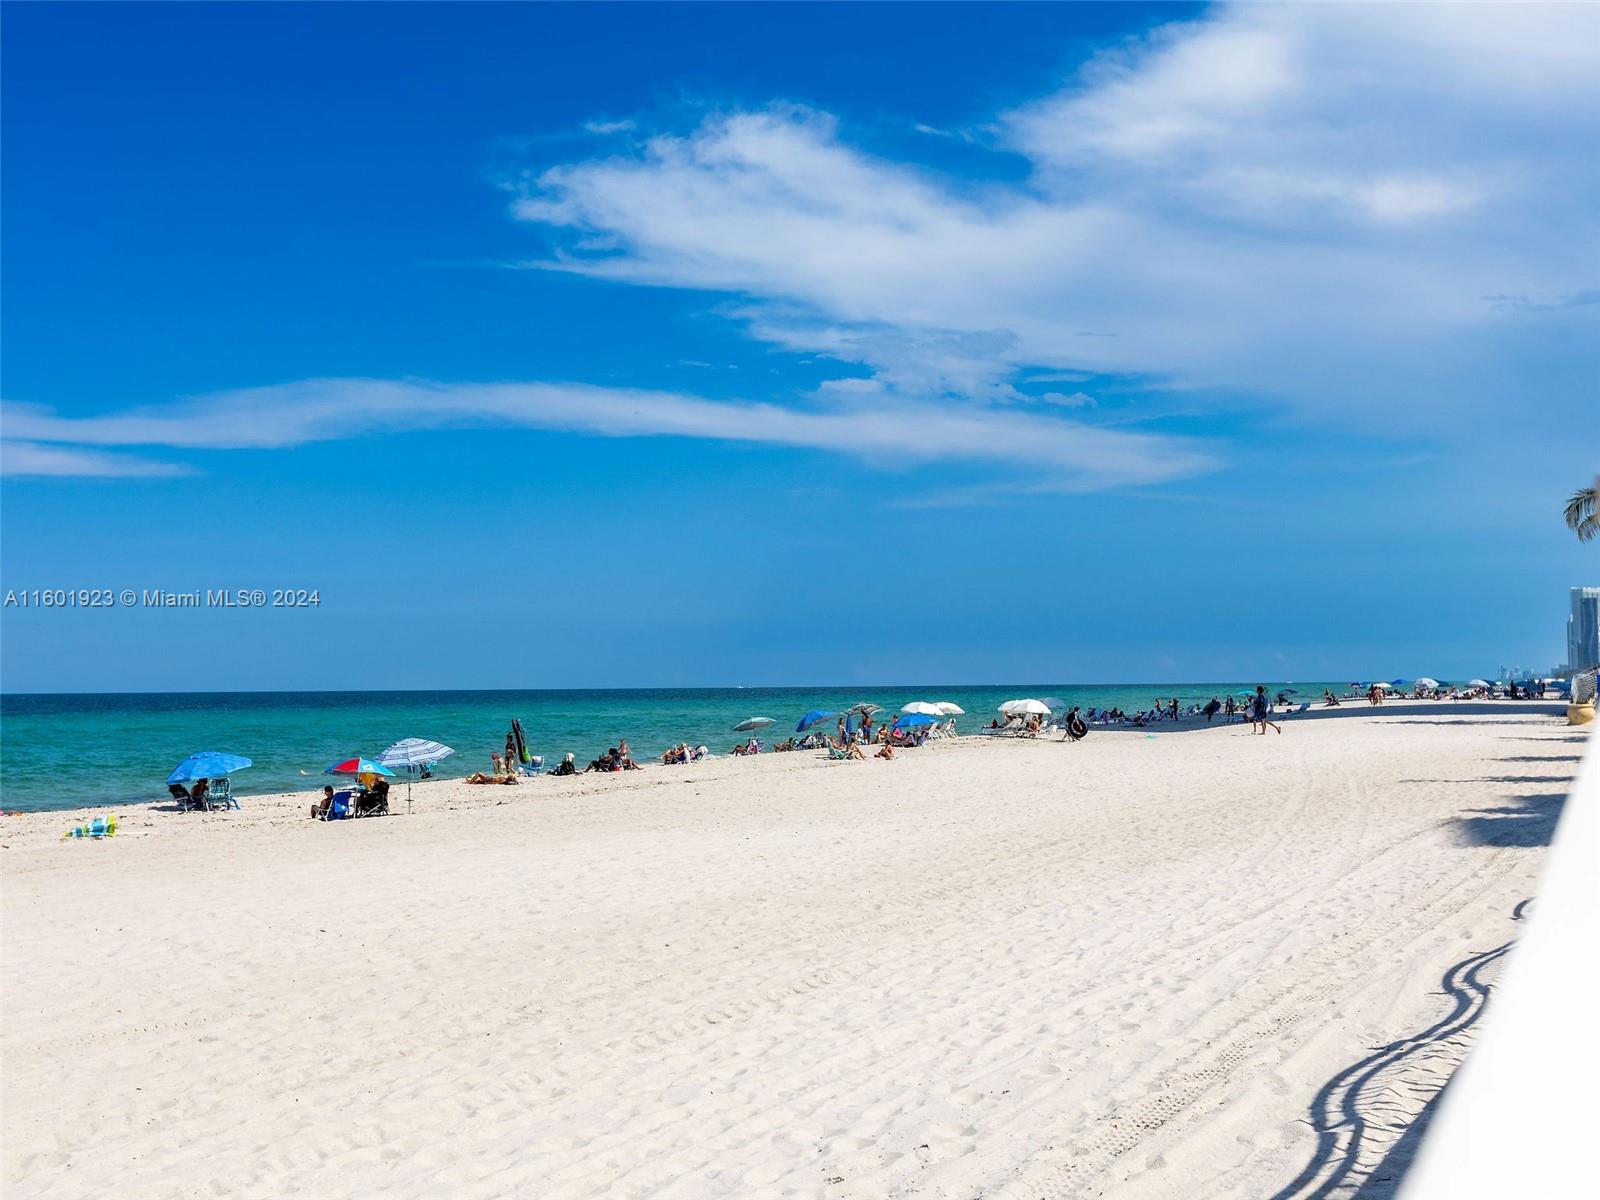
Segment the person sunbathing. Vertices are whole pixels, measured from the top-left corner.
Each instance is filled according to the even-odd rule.
[[[567,752],[562,761],[551,773],[557,776],[569,776],[578,773],[575,767],[573,752]]]
[[[480,771],[472,774],[465,778],[464,783],[476,785],[485,785],[489,784],[512,785],[517,783],[516,775],[498,776],[490,776]]]
[[[592,771],[601,772],[610,772],[615,768],[616,758],[618,752],[616,748],[609,748],[606,753],[589,762],[584,769],[584,774]]]
[[[893,743],[885,742],[875,755],[874,757],[892,760],[895,756],[895,752]]]

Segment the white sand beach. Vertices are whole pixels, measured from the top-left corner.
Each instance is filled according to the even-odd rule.
[[[967,738],[882,761],[832,763],[801,753],[481,789],[442,781],[418,787],[412,815],[397,788],[394,818],[325,824],[306,819],[307,796],[245,799],[242,812],[194,815],[126,808],[114,841],[61,841],[72,813],[3,818],[4,1184],[8,1197],[815,1197],[1232,1197],[1387,1196],[1415,1145],[1416,1119],[1470,1045],[1477,1016],[1530,907],[1546,842],[1587,742],[1551,705],[1415,703],[1310,714],[1263,738],[1242,727],[1092,734],[1083,744]]]

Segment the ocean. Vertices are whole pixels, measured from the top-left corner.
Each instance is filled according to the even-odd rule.
[[[777,722],[759,735],[767,745],[787,737],[803,714],[869,700],[892,713],[911,700],[952,701],[967,710],[957,729],[975,730],[989,721],[1000,703],[1018,697],[1057,697],[1086,708],[1120,707],[1130,712],[1175,695],[1186,705],[1254,686],[1256,681],[1158,685],[1079,685],[1055,684],[592,690],[201,693],[0,695],[0,808],[31,811],[166,801],[165,778],[182,759],[199,750],[220,750],[246,755],[254,765],[233,777],[236,795],[321,789],[323,767],[356,754],[374,758],[399,738],[420,737],[448,744],[458,752],[440,765],[439,774],[457,776],[490,768],[490,754],[501,750],[512,718],[521,719],[533,753],[543,754],[551,767],[569,750],[581,765],[626,736],[636,759],[644,763],[682,740],[723,755],[742,737],[731,728],[747,717],[772,717]],[[1294,687],[1301,698],[1316,698],[1325,684],[1270,682],[1269,692]]]

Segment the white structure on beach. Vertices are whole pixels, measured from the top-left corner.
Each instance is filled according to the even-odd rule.
[[[1570,613],[1567,624],[1567,670],[1575,673],[1600,665],[1600,587],[1575,587],[1570,590]]]

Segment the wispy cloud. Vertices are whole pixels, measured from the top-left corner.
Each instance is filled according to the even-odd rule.
[[[452,383],[351,379],[327,379],[216,394],[166,406],[138,408],[89,417],[65,417],[39,406],[8,404],[0,413],[9,446],[20,447],[19,474],[153,474],[183,469],[80,447],[162,447],[172,450],[270,449],[405,430],[512,425],[613,437],[671,436],[788,446],[853,456],[886,469],[931,462],[977,463],[1027,472],[1027,482],[1071,490],[1162,482],[1209,470],[1216,462],[1207,447],[1184,439],[1103,429],[1054,416],[1016,411],[986,412],[880,402],[864,406],[848,394],[820,395],[812,408],[710,400],[677,393],[540,383]],[[79,462],[79,471],[45,470],[52,458]]]
[[[743,296],[739,314],[756,339],[865,366],[890,393],[958,396],[981,404],[1016,400],[1015,381],[1025,369],[1136,376],[1275,399],[1307,416],[1412,432],[1476,428],[1462,417],[1500,412],[1506,389],[1533,371],[1569,381],[1596,367],[1595,343],[1558,324],[1590,318],[1581,304],[1538,310],[1549,325],[1508,347],[1483,296],[1589,295],[1598,274],[1592,240],[1600,119],[1600,7],[1572,5],[1454,6],[1248,5],[1222,8],[1108,50],[1059,90],[992,121],[998,146],[1026,155],[1035,168],[1026,184],[957,182],[853,148],[833,115],[784,105],[718,114],[683,136],[655,136],[629,155],[568,162],[527,180],[515,213],[572,238],[544,267],[636,284],[707,289]],[[1586,400],[1553,386],[1546,402],[1575,413]]]
[[[119,478],[142,478],[171,477],[193,473],[186,464],[155,461],[131,455],[110,453],[67,446],[49,445],[13,440],[9,437],[0,441],[0,474],[11,477],[81,478],[86,477]]]

